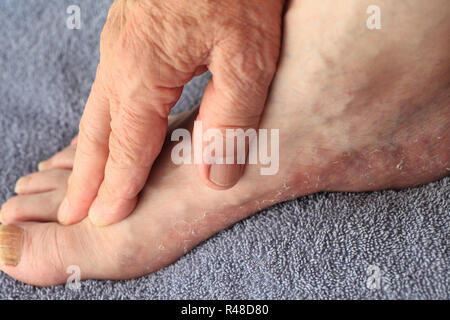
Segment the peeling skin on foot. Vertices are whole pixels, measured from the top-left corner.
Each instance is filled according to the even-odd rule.
[[[288,199],[292,199],[297,197],[295,193],[293,194],[288,192],[292,187],[288,186],[286,180],[281,186],[279,190],[276,191],[273,198],[268,199],[264,199],[256,202],[258,209],[259,210],[263,210],[262,209],[277,203],[288,200]]]

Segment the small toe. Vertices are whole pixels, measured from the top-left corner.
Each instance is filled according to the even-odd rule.
[[[47,170],[30,174],[19,179],[16,184],[15,188],[15,192],[20,195],[39,193],[50,191],[57,189],[66,189],[68,181],[71,171],[67,170],[59,169],[53,170]]]
[[[76,149],[76,144],[72,144],[63,150],[59,152],[54,155],[49,159],[38,164],[38,168],[40,172],[41,171],[52,169],[67,169],[71,170],[73,167],[75,157]]]
[[[43,221],[47,222],[52,221],[57,221],[57,210],[65,195],[65,189],[41,193],[17,196],[10,199],[1,207],[0,216],[1,222],[4,224],[8,224],[21,221]]]

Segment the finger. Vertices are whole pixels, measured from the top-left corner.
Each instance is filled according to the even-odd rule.
[[[105,95],[104,90],[100,88],[100,84],[96,80],[93,86],[84,111],[80,124],[77,146],[72,174],[69,183],[66,197],[63,201],[59,209],[58,216],[59,221],[64,224],[72,224],[78,222],[87,216],[90,207],[97,193],[99,187],[103,179],[105,165],[108,155],[108,142],[110,130],[110,125],[109,102]]]
[[[206,89],[201,105],[197,124],[194,129],[194,141],[200,140],[204,143],[200,144],[194,143],[194,149],[200,145],[202,146],[203,163],[197,166],[199,174],[204,183],[213,188],[220,189],[228,189],[234,186],[241,177],[249,148],[250,139],[254,139],[264,108],[270,85],[275,73],[278,56],[279,46],[269,46],[261,49],[263,53],[237,47],[233,50],[218,48],[215,52],[210,67],[213,77]],[[217,144],[217,150],[211,153],[212,157],[207,164],[205,156],[205,146],[212,143],[219,138],[222,142],[222,148]],[[211,129],[217,130],[214,138],[208,139],[207,132],[212,133]],[[237,139],[231,134],[237,134]],[[244,141],[244,143],[239,144],[239,140]]]
[[[61,189],[66,191],[68,178],[69,178],[71,171],[67,170],[57,169],[52,170],[47,170],[40,172],[33,173],[29,175],[23,177],[18,180],[15,187],[15,192],[20,195],[38,193],[49,191],[56,189]]]
[[[110,99],[111,123],[111,135],[109,141],[109,155],[104,172],[104,178],[95,201],[90,208],[89,215],[93,223],[97,225],[106,225],[119,221],[130,214],[135,206],[137,196],[145,184],[154,161],[158,155],[164,142],[167,131],[167,118],[171,108],[175,105],[181,95],[183,86],[196,74],[204,71],[205,59],[207,52],[206,46],[203,45],[187,57],[179,52],[186,47],[177,41],[172,42],[173,38],[170,30],[164,30],[167,34],[168,41],[161,41],[160,37],[149,36],[146,42],[141,43],[142,38],[136,37],[122,36],[112,45],[114,56],[110,60],[115,62],[115,75],[120,75],[115,87],[115,99]],[[132,19],[124,21],[121,35],[125,35],[126,28],[136,29]],[[77,144],[81,145],[81,134]]]
[[[167,114],[156,113],[157,107],[151,106],[123,104],[119,106],[111,106],[112,112],[110,143],[109,142],[110,152],[105,171],[105,176],[96,198],[89,212],[89,216],[94,224],[102,226],[117,222],[129,215],[135,207],[138,194],[144,186],[152,165],[159,153],[165,140],[168,125]]]

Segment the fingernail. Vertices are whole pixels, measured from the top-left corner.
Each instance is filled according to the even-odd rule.
[[[24,233],[22,229],[14,226],[0,226],[0,265],[6,265],[17,266],[20,261],[23,245],[23,241]]]
[[[212,164],[210,170],[209,177],[210,181],[220,187],[230,187],[236,184],[240,178],[241,175],[242,165],[234,164]]]
[[[23,181],[23,176],[22,178],[18,179],[15,185],[14,191],[17,195],[20,191],[20,186]]]
[[[70,206],[69,201],[67,197],[65,197],[60,206],[58,214],[58,221],[62,224],[67,225],[69,220],[70,210]]]
[[[39,163],[38,166],[38,171],[42,171],[46,169],[48,166],[48,161],[43,161]]]

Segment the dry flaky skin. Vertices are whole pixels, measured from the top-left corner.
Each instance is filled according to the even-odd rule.
[[[12,226],[5,226],[1,225],[0,228],[0,265],[5,265],[16,266],[20,261],[22,251],[23,243],[23,237],[24,235],[22,229]]]

